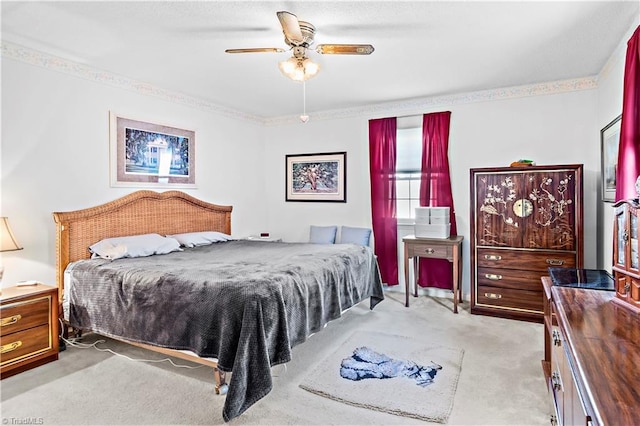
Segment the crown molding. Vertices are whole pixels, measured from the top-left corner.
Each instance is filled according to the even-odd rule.
[[[175,103],[218,114],[231,118],[269,126],[300,123],[299,116],[283,116],[271,118],[264,118],[221,106],[208,101],[165,89],[140,81],[95,68],[6,41],[1,41],[2,56],[32,65],[71,75],[98,83]],[[389,116],[400,116],[426,112],[435,107],[446,106],[556,94],[577,91],[597,89],[598,76],[586,77],[526,85],[431,97],[425,97],[358,107],[321,111],[310,114],[313,121],[342,119],[364,116],[368,119]]]
[[[464,104],[558,94],[562,93],[596,89],[598,85],[598,76],[594,76],[518,86],[439,96],[410,99],[394,102],[375,104],[354,108],[313,112],[308,113],[313,121],[339,119],[365,116],[369,119],[392,116],[403,116],[427,112],[435,107],[449,107]],[[300,122],[297,116],[283,116],[264,120],[266,125],[271,126],[296,123]]]
[[[134,92],[141,95],[155,97],[168,102],[180,104],[194,108],[219,114],[231,118],[248,121],[264,125],[264,118],[221,106],[205,100],[155,86],[148,83],[136,80],[120,75],[98,69],[10,42],[2,41],[1,46],[2,56],[32,65],[63,73],[113,87]]]

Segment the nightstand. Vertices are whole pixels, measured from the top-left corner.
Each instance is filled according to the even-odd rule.
[[[0,297],[0,375],[2,379],[38,366],[58,359],[59,342],[58,337],[58,288],[41,284],[20,287],[16,286],[3,288]]]

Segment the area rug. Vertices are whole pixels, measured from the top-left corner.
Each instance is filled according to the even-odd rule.
[[[464,352],[462,349],[440,346],[435,342],[427,342],[427,335],[414,338],[369,331],[360,331],[354,333],[333,353],[317,365],[303,380],[299,387],[322,396],[353,405],[403,416],[441,423],[446,423],[452,409]]]

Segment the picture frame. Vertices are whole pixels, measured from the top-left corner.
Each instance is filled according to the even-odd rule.
[[[605,202],[614,202],[616,190],[616,175],[621,128],[621,115],[619,115],[601,130],[601,164],[602,194],[602,200]]]
[[[110,158],[110,183],[112,187],[142,187],[151,188],[166,187],[195,188],[195,131],[123,117],[111,111],[109,122]]]
[[[318,202],[346,202],[346,152],[331,152],[323,153],[285,155],[286,184],[286,201]]]

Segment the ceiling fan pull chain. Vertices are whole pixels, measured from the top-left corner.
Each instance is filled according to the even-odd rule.
[[[309,117],[306,113],[306,81],[302,81],[303,87],[303,114],[299,117],[302,122],[304,123],[308,122],[309,118]]]

